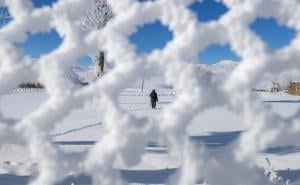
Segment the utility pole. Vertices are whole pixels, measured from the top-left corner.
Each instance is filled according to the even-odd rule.
[[[144,78],[142,81],[142,91],[143,93],[144,85]]]

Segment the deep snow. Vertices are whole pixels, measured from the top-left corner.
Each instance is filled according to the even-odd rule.
[[[228,107],[219,107],[206,110],[198,115],[188,127],[186,131],[194,143],[199,147],[205,145],[209,153],[221,153],[229,147],[247,127],[243,124],[242,117],[236,114]],[[101,133],[104,132],[103,128],[102,115],[93,108],[93,105],[86,104],[82,109],[75,110],[56,126],[51,135],[54,143],[65,152],[70,153],[85,153],[95,142],[101,138]],[[174,175],[181,165],[177,156],[170,154],[167,147],[155,138],[150,138],[150,143],[145,148],[145,152],[139,164],[132,167],[127,167],[120,159],[116,162],[114,167],[121,170],[121,176],[128,181],[147,184],[154,183],[162,183],[166,181],[167,177]],[[36,163],[30,159],[26,145],[15,143],[0,143],[0,184],[26,184],[31,177],[38,173],[36,167]],[[140,89],[132,88],[128,88],[119,93],[119,103],[123,109],[138,117],[151,117],[160,113],[170,105],[175,98],[173,90],[167,88],[158,90],[159,94],[159,101],[157,110],[151,110],[149,104],[148,93],[152,88],[148,88],[142,93]],[[300,177],[300,146],[270,146],[267,150],[261,153],[257,158],[256,164],[261,169],[268,166],[266,159],[267,158],[271,161],[272,169],[279,171],[278,174],[293,181]],[[0,99],[0,110],[6,118],[20,119],[25,115],[36,109],[46,100],[47,96],[46,92],[40,91],[39,92],[11,93],[4,96]],[[266,106],[270,106],[273,111],[278,113],[284,117],[289,117],[295,113],[300,106],[300,98],[282,93],[257,93]],[[62,184],[70,184],[71,181],[76,184],[88,184],[92,182],[88,176],[81,175],[78,177],[69,176]]]

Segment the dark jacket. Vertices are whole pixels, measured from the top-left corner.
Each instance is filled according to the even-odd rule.
[[[158,97],[156,92],[155,91],[154,89],[150,94],[149,97],[150,95],[151,101],[156,102],[158,102]]]

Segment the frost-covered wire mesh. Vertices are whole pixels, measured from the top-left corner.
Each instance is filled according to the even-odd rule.
[[[23,81],[38,81],[45,84],[49,98],[37,109],[19,120],[7,119],[0,115],[1,122],[0,129],[1,142],[26,142],[33,160],[37,162],[39,171],[38,175],[32,184],[37,185],[51,185],[57,183],[70,173],[85,173],[93,177],[93,183],[110,185],[122,183],[114,166],[115,160],[120,157],[130,166],[139,162],[148,137],[154,133],[163,138],[169,149],[171,154],[180,157],[181,170],[177,179],[170,184],[194,184],[201,175],[208,184],[268,184],[264,175],[253,168],[256,154],[271,143],[297,142],[299,138],[299,113],[287,118],[282,117],[263,105],[251,91],[255,83],[267,72],[279,73],[287,69],[299,68],[300,50],[300,6],[298,0],[222,0],[230,10],[218,20],[205,23],[199,22],[196,17],[188,8],[194,0],[161,0],[141,2],[134,0],[108,0],[115,16],[102,30],[82,31],[80,21],[86,10],[93,6],[93,0],[61,0],[50,7],[34,8],[30,0],[2,0],[0,3],[8,8],[13,20],[0,29],[0,94],[4,95]],[[218,157],[206,155],[204,151],[199,153],[188,140],[185,130],[191,121],[200,113],[212,107],[226,106],[231,107],[237,114],[241,114],[247,129],[229,151]],[[163,114],[152,119],[138,118],[120,108],[117,102],[117,94],[138,77],[149,77],[152,69],[162,69],[168,82],[181,92],[171,106],[163,110]],[[87,103],[92,103],[98,107],[98,114],[102,115],[106,130],[100,140],[83,156],[72,155],[61,151],[52,141],[50,133],[55,126],[74,109],[83,107]],[[242,58],[241,64],[230,76],[227,80],[217,86],[212,85],[208,77],[199,75],[193,64],[197,61],[198,53],[212,44],[229,44],[235,53]],[[103,48],[107,54],[108,60],[114,62],[114,68],[97,82],[83,88],[77,89],[64,74],[81,56],[97,52],[97,48]],[[173,32],[173,39],[163,48],[142,56],[135,53],[134,47],[127,39],[140,26],[159,20]],[[249,25],[258,18],[271,18],[277,19],[279,23],[295,30],[297,34],[291,44],[279,50],[269,51],[263,41],[249,29]],[[26,41],[29,33],[34,34],[55,30],[64,41],[53,52],[42,55],[36,62],[22,54],[14,44]]]
[[[108,21],[109,20],[113,17],[113,13],[111,8],[107,2],[106,0],[94,0],[94,4],[88,11],[87,9],[82,19],[81,20],[83,27],[84,30],[96,29],[100,29],[104,27]]]

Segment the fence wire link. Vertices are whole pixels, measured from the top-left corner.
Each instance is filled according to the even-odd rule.
[[[12,142],[26,140],[32,159],[37,162],[39,173],[31,185],[53,185],[64,179],[66,174],[73,173],[77,174],[84,173],[92,175],[94,184],[123,184],[113,166],[119,156],[130,166],[139,162],[148,137],[155,131],[164,138],[172,155],[180,156],[183,171],[179,175],[180,180],[174,180],[173,184],[187,185],[192,184],[202,175],[206,182],[213,184],[262,184],[268,184],[263,174],[253,169],[253,163],[258,153],[274,142],[290,142],[299,140],[299,110],[293,117],[284,118],[264,106],[250,90],[266,72],[280,73],[287,70],[299,68],[300,51],[300,6],[297,0],[284,1],[280,0],[221,0],[230,10],[219,19],[205,23],[198,21],[195,14],[188,8],[195,0],[161,0],[141,2],[134,0],[108,0],[115,15],[102,30],[82,31],[80,21],[85,12],[93,6],[93,0],[61,0],[54,3],[51,7],[35,8],[30,0],[4,0],[4,5],[8,7],[12,20],[0,29],[0,95],[4,95],[23,81],[39,81],[45,85],[49,98],[38,108],[13,124],[8,124],[0,113],[0,137],[3,142]],[[200,153],[196,155],[192,145],[186,141],[187,136],[185,131],[190,122],[200,113],[210,108],[228,106],[235,112],[242,115],[248,131],[243,132],[236,145],[222,157],[217,158]],[[181,92],[174,102],[158,116],[153,119],[140,119],[122,110],[117,100],[117,93],[127,87],[138,77],[150,77],[149,70],[162,70],[168,82]],[[51,132],[55,126],[73,110],[84,106],[88,101],[98,106],[96,114],[102,114],[106,131],[103,136],[88,152],[85,157],[72,156],[63,152],[52,143]],[[197,61],[198,54],[212,44],[229,44],[234,52],[241,57],[241,63],[232,73],[229,78],[218,86],[213,86],[205,75],[200,77],[193,64]],[[72,84],[65,74],[80,57],[95,53],[102,47],[107,54],[108,60],[113,62],[115,67],[101,79],[91,85],[78,89]],[[161,50],[157,49],[146,55],[141,56],[135,52],[135,46],[129,42],[128,37],[140,27],[158,20],[173,32],[173,39]],[[270,18],[274,18],[281,24],[295,30],[297,33],[290,45],[275,51],[269,51],[265,43],[248,26],[258,18]],[[60,46],[34,61],[19,50],[15,44],[25,42],[29,34],[43,33],[52,30],[56,31],[62,39]],[[190,169],[187,164],[191,164]]]

